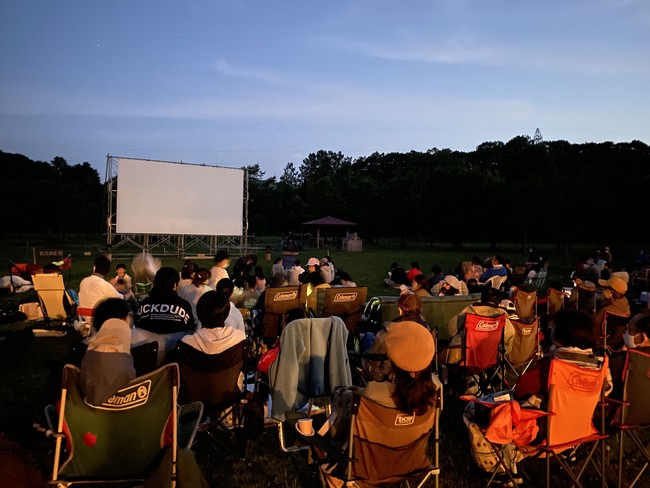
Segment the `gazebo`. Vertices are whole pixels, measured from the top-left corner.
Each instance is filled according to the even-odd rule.
[[[318,219],[305,222],[302,225],[316,226],[316,249],[320,249],[320,235],[321,227],[329,228],[332,227],[347,227],[356,226],[357,223],[352,222],[334,217],[330,216],[326,216]]]

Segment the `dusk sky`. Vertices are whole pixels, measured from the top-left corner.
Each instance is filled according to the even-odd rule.
[[[471,151],[485,141],[507,141],[518,135],[532,136],[539,127],[545,140],[563,139],[573,143],[640,140],[650,144],[650,0],[448,0],[249,1],[243,0],[3,0],[0,6],[0,150],[47,162],[60,155],[71,164],[89,161],[104,178],[106,155],[238,167],[259,162],[267,176],[280,175],[288,161],[298,166],[307,155],[320,149],[338,151],[353,158],[376,152],[426,151],[432,147]]]

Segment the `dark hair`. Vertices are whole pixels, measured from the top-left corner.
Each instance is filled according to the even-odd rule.
[[[178,272],[174,268],[170,267],[162,267],[156,272],[153,283],[153,288],[164,291],[173,291],[174,286],[178,284],[180,280]]]
[[[573,309],[564,309],[557,311],[553,319],[554,326],[552,334],[553,340],[564,347],[576,347],[582,349],[592,348],[595,344],[593,320],[593,316],[583,310]]]
[[[244,277],[244,284],[246,285],[250,288],[255,288],[256,284],[256,277],[254,276],[248,275]]]
[[[301,319],[305,318],[307,316],[306,313],[305,309],[300,307],[295,307],[297,308],[290,309],[287,313],[285,317],[285,320],[286,324],[287,324],[294,320]]]
[[[437,265],[433,265],[431,268],[431,272],[437,275],[442,273],[442,269],[441,267]]]
[[[482,292],[481,296],[481,300],[480,300],[482,304],[487,304],[495,306],[498,306],[501,300],[501,294],[499,290],[494,288],[487,288]]]
[[[281,263],[282,263],[282,259],[281,257],[277,257],[274,262],[274,264]]]
[[[418,284],[421,288],[429,292],[429,284],[428,279],[422,274],[420,274],[415,276],[413,281]]]
[[[299,266],[301,263],[300,259],[295,259],[294,264],[295,266]]]
[[[60,271],[60,267],[57,265],[53,263],[48,263],[43,266],[43,273],[46,274],[50,274],[57,273]]]
[[[260,266],[255,266],[254,271],[254,276],[261,279],[265,277],[264,274],[263,268]]]
[[[230,309],[230,302],[228,298],[225,294],[211,290],[202,295],[199,299],[196,306],[197,316],[203,328],[213,328],[224,327],[225,321],[228,316]]]
[[[94,262],[94,272],[98,274],[105,275],[110,271],[111,267],[111,261],[107,257],[102,255],[96,258]]]
[[[97,332],[99,331],[102,325],[108,320],[113,318],[118,319],[124,319],[129,315],[130,309],[126,301],[120,298],[108,298],[102,301],[101,301],[95,306],[93,314],[93,326]]]
[[[351,281],[351,278],[349,274],[345,271],[341,271],[340,270],[339,275],[340,280]]]
[[[422,300],[418,295],[410,293],[405,293],[400,295],[397,302],[398,308],[402,310],[405,315],[412,314],[420,314],[422,310],[423,305]]]
[[[215,255],[214,260],[215,264],[229,258],[229,255],[227,251],[223,250],[219,250]]]
[[[307,277],[307,283],[309,283],[313,285],[313,286],[317,286],[324,283],[323,277],[322,276],[320,272],[320,266],[315,264],[314,268],[315,268],[314,272],[309,273]]]
[[[418,262],[411,262],[411,268],[420,269],[420,266]]]
[[[222,278],[217,282],[216,287],[216,291],[222,293],[228,298],[231,296],[234,290],[234,281],[229,278]]]
[[[650,337],[650,316],[642,316],[635,324],[635,328],[637,332],[637,333],[641,333],[645,334],[649,339]]]
[[[417,415],[422,415],[426,413],[429,407],[433,406],[435,403],[436,388],[433,382],[431,373],[428,368],[413,375],[408,372],[404,371],[393,364],[392,368],[395,376],[394,382],[395,388],[392,397],[397,407],[400,411],[409,413],[413,412]]]
[[[189,260],[186,260],[181,270],[181,278],[184,279],[192,279],[194,274],[196,273],[198,269],[198,265],[192,261],[188,259]]]
[[[208,269],[204,268],[199,268],[192,280],[192,284],[198,288],[199,287],[206,281],[210,279],[211,277],[211,273]]]
[[[504,257],[498,254],[493,257],[493,260],[497,261],[500,264],[504,264],[505,260],[504,261]]]
[[[124,269],[126,270],[127,268],[125,264],[124,263],[120,263],[115,266],[116,271],[117,270],[120,269]]]

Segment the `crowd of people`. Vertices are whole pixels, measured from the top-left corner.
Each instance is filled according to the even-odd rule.
[[[181,270],[161,265],[150,277],[153,286],[146,297],[138,297],[125,263],[114,265],[115,277],[107,278],[113,264],[103,255],[95,260],[92,274],[80,282],[79,306],[94,310],[88,349],[82,364],[82,383],[89,402],[99,404],[136,376],[129,348],[147,342],[156,341],[159,346],[158,364],[172,360],[179,343],[207,354],[218,354],[254,335],[253,322],[256,311],[262,311],[266,287],[307,285],[308,294],[325,287],[356,287],[348,272],[337,269],[329,257],[311,257],[304,264],[297,258],[286,268],[281,257],[274,260],[268,280],[253,254],[237,258],[230,272],[230,257],[226,251],[218,251],[211,269],[204,268],[187,259]],[[484,261],[476,256],[445,275],[439,265],[433,265],[428,276],[422,272],[419,263],[413,261],[407,271],[394,262],[384,283],[399,290],[398,315],[377,329],[362,329],[359,342],[362,355],[360,370],[366,382],[365,388],[354,390],[378,402],[395,408],[422,413],[432,405],[435,389],[431,383],[430,367],[436,352],[436,329],[422,318],[423,297],[481,294],[480,300],[464,309],[447,324],[434,324],[448,328],[449,346],[440,359],[446,365],[460,364],[466,314],[492,318],[505,316],[504,349],[506,355],[513,346],[514,329],[510,319],[513,310],[503,302],[514,298],[516,290],[526,288],[540,271],[549,267],[547,261],[532,248],[524,269],[515,274],[508,260],[497,254]],[[614,269],[609,247],[581,263],[572,275],[573,287],[565,296],[562,310],[547,318],[544,356],[520,378],[512,395],[526,408],[544,408],[548,392],[548,365],[552,358],[565,359],[586,368],[602,368],[605,353],[611,354],[606,393],[620,394],[625,351],[633,348],[650,353],[650,308],[633,317],[627,297],[629,274]],[[608,351],[603,348],[601,326],[608,313],[630,318],[628,328],[615,332],[621,337],[611,337],[609,343],[617,349]],[[339,392],[340,409],[347,409],[344,392]],[[498,288],[491,286],[494,276],[505,279]],[[559,283],[551,282],[550,288],[566,291]],[[135,275],[148,276],[140,270],[132,268]]]

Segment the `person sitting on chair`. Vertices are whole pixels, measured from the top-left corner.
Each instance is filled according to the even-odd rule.
[[[627,298],[624,296],[627,291],[627,285],[624,280],[618,277],[612,277],[608,280],[599,279],[598,284],[603,287],[603,300],[595,315],[594,326],[595,337],[601,336],[601,327],[607,313],[623,316],[630,316],[630,307]]]
[[[227,269],[230,263],[229,255],[226,250],[219,250],[216,254],[214,260],[214,266],[210,270],[211,275],[210,280],[208,284],[210,288],[214,290],[218,281],[224,278],[229,278],[228,274]]]
[[[428,285],[428,279],[422,274],[420,274],[415,276],[411,283],[411,289],[413,293],[421,297],[431,296]]]
[[[398,323],[405,322],[417,323],[428,331],[431,330],[421,314],[423,304],[420,297],[412,293],[405,293],[400,296],[398,300],[398,316],[391,322],[384,324],[383,329],[378,332],[376,336],[371,332],[365,333],[362,339],[362,352],[366,352],[362,360],[362,363],[365,375],[372,380],[377,381],[385,380],[389,376],[392,369],[392,365],[386,351],[386,337],[391,327]]]
[[[81,364],[80,384],[88,402],[94,405],[100,405],[120,389],[125,387],[136,375],[130,350],[131,338],[131,321],[128,304],[120,298],[109,298],[99,303],[95,308],[93,326],[94,333],[88,340],[88,347]]]
[[[496,276],[507,277],[507,269],[503,265],[504,260],[502,256],[496,254],[491,261],[492,267],[487,269],[484,273],[482,273],[478,280],[480,283],[484,283],[492,277]]]
[[[140,304],[138,311],[139,316],[135,335],[144,342],[157,341],[159,345],[159,354],[158,363],[162,365],[167,354],[173,350],[177,342],[184,336],[194,331],[195,323],[190,302],[178,296],[176,289],[180,279],[179,274],[173,267],[161,267],[154,277],[153,287],[150,293]]]
[[[515,398],[519,400],[525,400],[532,406],[539,407],[548,395],[548,382],[551,359],[561,359],[589,369],[600,369],[603,364],[603,358],[594,355],[593,348],[596,342],[593,332],[593,318],[585,311],[573,309],[564,309],[556,312],[551,325],[551,333],[553,344],[550,353],[520,377],[515,387]],[[611,375],[608,371],[608,377],[604,386],[606,395],[610,394],[612,387]]]
[[[202,295],[197,304],[197,316],[203,327],[193,333],[182,338],[181,342],[207,355],[214,355],[219,354],[247,339],[245,333],[226,324],[226,320],[232,305],[225,294],[215,291],[209,291]],[[243,376],[240,376],[240,388],[243,384]],[[230,279],[222,279],[217,285],[222,281]]]
[[[391,363],[390,371],[382,381],[370,381],[362,391],[356,387],[340,388],[334,392],[333,408],[337,415],[333,425],[332,435],[339,439],[345,439],[349,425],[351,400],[353,391],[359,392],[364,396],[384,406],[423,416],[435,403],[436,388],[429,368],[435,354],[435,344],[431,333],[417,322],[405,321],[393,324],[386,333],[385,342],[386,353]]]
[[[225,320],[225,324],[239,330],[245,334],[246,329],[244,320],[241,312],[230,299],[234,290],[234,283],[230,278],[225,278],[216,283],[216,291],[223,294],[229,300],[230,308]],[[198,315],[198,308],[197,313]]]
[[[123,299],[124,297],[112,284],[105,280],[105,275],[109,273],[111,266],[110,260],[104,256],[100,256],[95,259],[93,269],[93,273],[89,276],[85,278],[80,282],[79,297],[79,307],[89,309],[93,309],[97,303],[107,298],[119,298]]]
[[[508,317],[508,313],[505,309],[500,307],[501,297],[501,293],[496,288],[488,288],[482,292],[480,303],[471,305],[465,308],[458,314],[451,319],[448,324],[448,332],[450,339],[448,351],[445,359],[445,363],[450,364],[457,364],[461,359],[462,354],[461,349],[462,339],[464,334],[465,322],[465,317],[468,313],[492,318],[505,315],[504,340],[505,351],[510,353],[515,332],[513,326]]]

